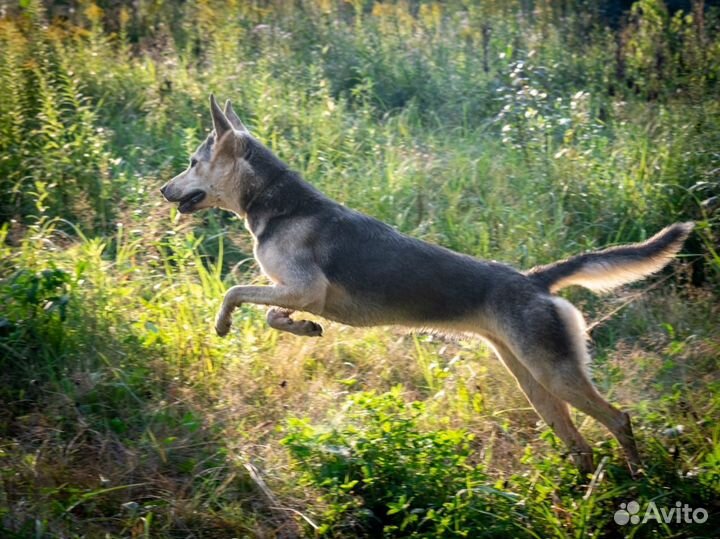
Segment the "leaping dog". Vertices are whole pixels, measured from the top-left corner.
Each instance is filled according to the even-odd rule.
[[[513,375],[536,411],[567,445],[576,465],[584,472],[593,472],[592,449],[571,421],[568,404],[603,423],[620,442],[632,471],[642,463],[634,439],[629,415],[606,402],[591,382],[585,367],[589,361],[584,318],[571,303],[553,294],[562,288],[575,284],[602,292],[657,272],[673,258],[694,226],[691,222],[671,225],[644,242],[584,254],[523,272],[501,263],[483,261],[402,234],[386,224],[333,201],[314,188],[251,135],[227,101],[223,112],[212,95],[210,101],[214,130],[192,155],[188,168],[160,188],[167,202],[176,202],[182,214],[212,207],[227,209],[245,219],[246,226],[254,240],[254,255],[264,274],[274,283],[270,286],[234,286],[227,291],[215,323],[217,334],[224,337],[230,330],[233,311],[243,303],[268,305],[267,322],[273,328],[302,336],[320,336],[323,328],[315,322],[292,319],[293,311],[304,311],[351,326],[397,325],[454,334],[479,336],[487,341]]]

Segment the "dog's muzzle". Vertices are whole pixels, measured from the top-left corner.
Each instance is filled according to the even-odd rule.
[[[181,197],[177,197],[172,189],[168,191],[166,184],[160,190],[165,199],[169,202],[178,202],[178,210],[182,213],[189,213],[193,211],[194,206],[204,199],[206,195],[205,191],[198,189],[193,190]]]
[[[193,211],[195,205],[202,201],[206,195],[205,191],[199,190],[194,190],[177,201],[179,202],[178,209],[180,213],[189,213]]]

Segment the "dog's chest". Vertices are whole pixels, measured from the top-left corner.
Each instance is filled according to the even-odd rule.
[[[257,230],[253,230],[254,246],[253,253],[262,271],[273,283],[287,285],[299,281],[304,281],[306,274],[312,273],[307,261],[312,259],[310,244],[308,238],[311,232],[306,220],[293,220],[291,226],[287,223],[275,224],[259,223]]]
[[[265,242],[256,242],[254,248],[254,255],[261,269],[262,273],[270,279],[273,283],[281,285],[291,285],[296,282],[304,280],[304,274],[308,274],[308,268],[302,267],[297,261],[308,257],[299,252],[298,248],[292,241],[279,241],[273,238],[273,241]]]
[[[276,284],[284,284],[283,276],[287,273],[283,269],[283,264],[286,264],[286,258],[282,256],[282,251],[275,238],[269,241],[262,241],[258,238],[261,238],[265,229],[266,223],[262,221],[257,223],[255,227],[251,226],[247,219],[245,223],[246,228],[251,234],[253,241],[253,254],[263,274]]]
[[[283,278],[287,271],[283,269],[283,264],[287,264],[287,260],[275,246],[269,245],[270,246],[261,245],[256,242],[254,249],[254,255],[263,274],[269,278],[274,284],[284,284],[285,279]]]

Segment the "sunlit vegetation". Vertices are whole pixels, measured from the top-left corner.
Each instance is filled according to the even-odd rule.
[[[0,2],[0,533],[4,537],[639,537],[713,537],[720,528],[720,288],[720,9],[712,2],[538,2],[229,1],[61,2]],[[161,184],[184,167],[190,152],[211,127],[206,100],[210,92],[231,100],[253,134],[328,195],[413,235],[466,253],[527,268],[602,245],[642,240],[673,221],[695,219],[697,228],[677,262],[661,274],[606,298],[569,290],[592,324],[594,378],[602,392],[632,414],[646,467],[638,481],[629,477],[614,439],[594,421],[575,415],[594,448],[599,469],[593,478],[580,476],[551,430],[538,419],[510,376],[480,342],[449,341],[390,328],[354,329],[326,322],[322,339],[305,339],[267,329],[262,308],[246,305],[236,315],[230,337],[218,339],[211,328],[224,289],[238,282],[265,282],[251,256],[250,242],[239,219],[217,210],[182,217],[158,195]],[[612,515],[629,500],[674,507],[676,500],[709,510],[705,523],[618,525]]]

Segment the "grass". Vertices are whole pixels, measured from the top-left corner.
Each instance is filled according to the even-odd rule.
[[[111,3],[85,3],[73,13],[52,2],[27,1],[5,9],[0,24],[0,206],[0,532],[9,537],[358,537],[712,537],[720,524],[717,502],[720,487],[718,254],[719,11],[672,14],[658,0],[640,0],[623,21],[595,7],[539,5],[532,13],[513,3],[263,3],[148,2],[131,9]],[[527,267],[604,245],[644,239],[671,221],[693,219],[699,224],[678,262],[662,275],[608,297],[567,292],[595,326],[593,375],[601,391],[632,414],[647,473],[637,481],[627,476],[616,443],[603,428],[578,413],[575,417],[602,463],[594,478],[580,478],[549,428],[540,422],[508,374],[480,342],[449,341],[390,328],[355,329],[328,323],[322,340],[301,339],[267,329],[262,309],[247,305],[236,314],[229,338],[215,338],[211,324],[225,288],[237,282],[265,282],[251,258],[251,245],[238,219],[215,210],[184,218],[162,202],[156,189],[179,170],[210,124],[205,102],[210,91],[232,100],[254,134],[327,194],[415,236],[464,252]],[[618,525],[612,517],[629,500],[671,508],[677,501],[708,510],[708,521]]]

